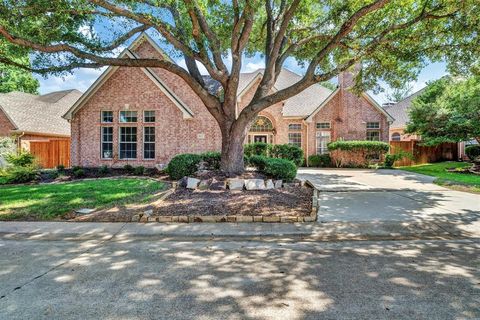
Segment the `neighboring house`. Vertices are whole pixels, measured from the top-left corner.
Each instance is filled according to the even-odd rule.
[[[62,116],[75,102],[82,94],[79,90],[65,90],[42,95],[36,95],[20,92],[13,92],[0,94],[0,136],[9,136],[15,138],[19,146],[23,146],[26,142],[35,140],[65,139],[70,137],[70,124]]]
[[[109,67],[63,117],[71,122],[72,140],[71,157],[72,165],[92,167],[101,165],[120,166],[127,164],[150,166],[167,163],[175,155],[181,153],[194,153],[221,149],[221,134],[217,124],[199,98],[179,76],[160,68],[143,68]],[[353,74],[344,72],[339,78],[339,87],[333,91],[316,84],[296,96],[276,104],[261,112],[252,125],[245,142],[267,142],[277,144],[290,143],[300,146],[307,155],[327,152],[327,143],[336,139],[354,140],[375,140],[388,141],[389,123],[394,119],[366,93],[356,96],[347,89],[353,84]],[[127,57],[159,57],[169,59],[151,38],[142,33],[120,56]],[[238,114],[250,100],[261,77],[262,69],[251,73],[242,73],[239,86]],[[280,90],[298,81],[302,77],[283,68],[273,90]],[[219,91],[218,83],[205,76],[210,91]]]
[[[417,97],[422,94],[425,89],[421,89],[396,104],[392,104],[384,105],[384,109],[395,119],[390,125],[389,136],[389,141],[406,141],[417,140],[421,139],[416,135],[414,134],[406,134],[405,131],[407,124],[409,120],[409,116],[408,111],[412,104],[413,100]]]

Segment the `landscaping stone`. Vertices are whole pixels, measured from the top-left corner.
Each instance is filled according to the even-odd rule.
[[[211,185],[210,180],[201,180],[198,186],[198,189],[202,190],[206,190],[209,189],[210,183]]]
[[[178,181],[177,183],[178,187],[185,188],[187,187],[187,181],[188,177],[184,176],[186,177],[184,177],[179,180]]]
[[[274,182],[270,179],[268,179],[267,181],[266,179],[265,186],[267,190],[274,189],[275,187]]]
[[[275,189],[282,188],[283,182],[282,180],[275,180],[274,183],[274,187]]]
[[[276,216],[265,216],[267,217],[263,217],[263,222],[280,222],[280,217]]]
[[[213,178],[210,184],[209,189],[212,190],[220,190],[225,189],[225,182],[221,181],[216,180],[218,179]]]
[[[149,210],[145,210],[143,214],[144,216],[149,217],[153,215],[153,210],[151,209],[147,209]]]
[[[138,222],[140,219],[140,215],[137,214],[137,215],[132,216],[131,221],[134,222]]]
[[[200,182],[200,180],[195,178],[188,177],[187,180],[187,186],[185,186],[189,189],[196,189],[198,186]]]
[[[263,220],[263,216],[253,216],[253,222],[262,222]]]
[[[227,182],[227,184],[230,190],[242,190],[245,182],[243,179],[228,179]]]
[[[77,212],[75,213],[82,215],[90,214],[91,213],[95,211],[97,209],[87,208],[82,208],[74,211]]]
[[[264,190],[266,189],[264,180],[262,179],[246,179],[245,182],[245,186],[247,190]]]
[[[157,219],[159,218],[153,217],[148,217],[147,221],[150,222],[157,222],[158,220]]]
[[[236,222],[242,223],[243,221],[243,223],[248,222],[246,223],[251,222],[253,222],[253,216],[237,216],[236,218]]]

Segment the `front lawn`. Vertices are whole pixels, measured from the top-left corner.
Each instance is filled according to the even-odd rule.
[[[65,183],[7,186],[0,186],[0,220],[51,220],[79,208],[102,208],[135,202],[141,202],[147,200],[151,194],[164,188],[166,184],[150,179],[126,178],[111,179],[83,180]]]
[[[402,170],[433,176],[439,178],[434,182],[440,185],[449,186],[454,188],[463,189],[467,191],[480,192],[480,175],[462,173],[448,172],[447,169],[454,168],[463,168],[471,166],[471,163],[459,162],[449,162],[444,162],[420,165],[405,167],[401,167]]]

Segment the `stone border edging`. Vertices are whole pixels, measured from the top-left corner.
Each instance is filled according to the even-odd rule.
[[[187,215],[177,216],[171,215],[163,216],[149,217],[138,214],[133,216],[131,222],[139,222],[150,223],[154,222],[163,223],[222,223],[226,222],[241,223],[252,223],[256,222],[267,223],[284,223],[307,222],[314,222],[317,220],[318,204],[318,199],[319,191],[314,186],[314,185],[307,180],[306,184],[313,188],[312,205],[312,209],[309,215],[300,217],[294,216],[256,216],[234,215],[203,215],[185,216]],[[174,192],[174,187],[165,193],[161,198],[164,199]]]

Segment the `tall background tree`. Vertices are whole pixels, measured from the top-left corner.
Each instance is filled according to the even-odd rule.
[[[0,93],[5,93],[15,91],[19,91],[28,93],[37,94],[39,87],[39,81],[35,78],[33,76],[31,72],[18,67],[3,63],[0,63]],[[24,65],[28,65],[30,64],[28,51],[16,48],[4,41],[0,41],[0,54],[8,57],[17,63]]]
[[[0,36],[13,45],[33,50],[36,54],[32,66],[14,61],[0,54],[0,61],[40,73],[61,73],[77,68],[97,68],[105,65],[133,67],[161,67],[178,75],[196,92],[218,124],[222,134],[222,169],[229,174],[243,172],[243,143],[249,127],[259,112],[302,91],[313,84],[326,81],[359,62],[363,66],[356,78],[355,90],[379,89],[377,85],[379,79],[397,88],[399,83],[413,79],[428,61],[447,61],[451,70],[465,72],[479,57],[480,43],[478,35],[480,10],[477,0],[209,0],[3,0],[0,5]],[[157,34],[157,39],[172,57],[185,57],[187,70],[168,60],[115,58],[110,53],[142,30]],[[237,115],[235,110],[240,73],[244,56],[258,54],[264,57],[265,67],[262,78],[250,103]],[[278,91],[272,89],[283,65],[291,57],[306,68],[302,79],[291,86]],[[203,65],[211,77],[220,83],[222,89],[218,95],[211,94],[200,76],[197,63]]]
[[[468,79],[458,79],[450,77],[446,77],[429,84],[423,93],[414,100],[409,112],[410,121],[407,127],[407,132],[421,135],[423,143],[430,145],[435,145],[444,142],[452,142],[467,141],[475,138],[480,144],[480,76],[474,76]]]
[[[397,103],[403,100],[408,97],[411,93],[412,89],[412,85],[408,83],[406,83],[401,87],[397,88],[393,88],[388,91],[386,97],[389,102],[392,102]]]

